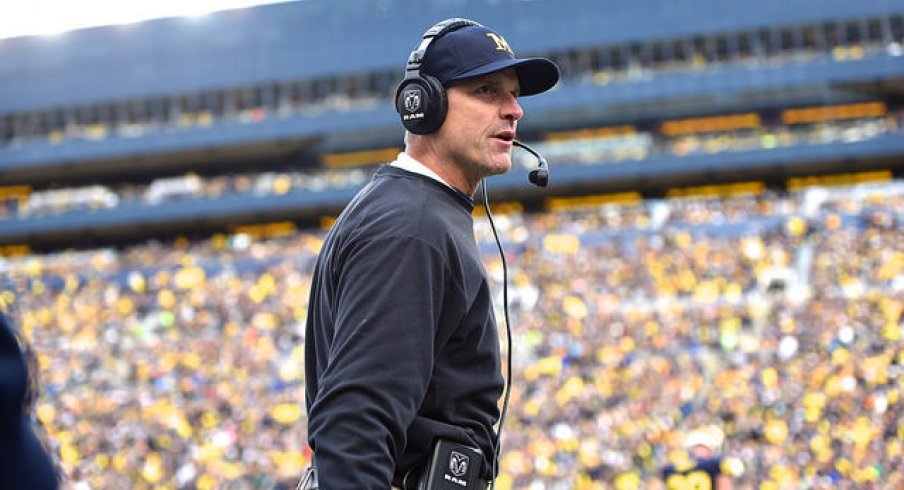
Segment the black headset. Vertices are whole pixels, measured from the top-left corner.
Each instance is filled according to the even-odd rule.
[[[395,98],[396,111],[400,114],[403,126],[412,133],[422,135],[434,132],[441,126],[446,116],[448,103],[444,87],[438,79],[432,76],[421,74],[420,70],[426,50],[432,42],[447,33],[467,26],[482,26],[478,23],[464,18],[450,18],[437,23],[424,33],[420,44],[409,56],[404,77],[397,88]]]

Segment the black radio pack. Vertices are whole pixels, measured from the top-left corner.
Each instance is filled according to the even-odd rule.
[[[438,439],[435,443],[428,466],[422,474],[418,486],[418,490],[478,490],[483,462],[483,455],[480,449],[443,439]]]

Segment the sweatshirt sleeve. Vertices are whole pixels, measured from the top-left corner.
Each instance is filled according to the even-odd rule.
[[[309,412],[309,432],[315,448],[315,462],[321,487],[330,490],[390,487],[396,461],[406,445],[406,430],[414,418],[428,387],[434,362],[434,338],[442,307],[446,271],[440,256],[432,246],[416,238],[388,238],[362,244],[345,258],[336,293],[335,330],[330,345],[328,366],[321,373],[318,393]]]

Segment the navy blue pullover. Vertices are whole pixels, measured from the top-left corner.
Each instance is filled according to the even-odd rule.
[[[425,463],[434,438],[442,437],[479,447],[485,456],[484,477],[489,478],[495,424],[499,415],[497,403],[503,388],[498,336],[485,270],[479,256],[473,230],[472,203],[466,196],[428,177],[387,165],[379,169],[370,183],[349,203],[325,239],[314,273],[306,329],[305,360],[308,437],[322,488],[329,490],[387,489],[391,482],[399,487],[406,472]]]

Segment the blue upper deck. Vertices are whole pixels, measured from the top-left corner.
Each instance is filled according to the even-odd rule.
[[[893,0],[762,0],[755,2],[727,2],[723,0],[489,0],[474,1],[450,0],[425,2],[417,0],[306,0],[221,12],[198,18],[168,18],[131,25],[91,28],[48,37],[25,37],[0,40],[0,115],[139,98],[162,94],[181,94],[226,87],[248,86],[275,80],[295,80],[398,68],[400,76],[407,54],[415,47],[422,32],[439,19],[456,16],[468,17],[501,31],[519,56],[610,44],[674,38],[884,15],[902,11],[900,3]]]

